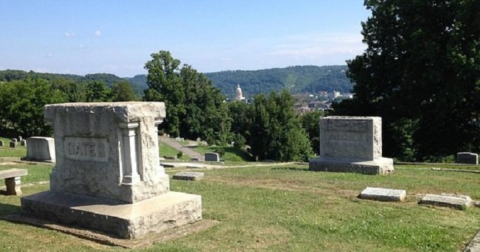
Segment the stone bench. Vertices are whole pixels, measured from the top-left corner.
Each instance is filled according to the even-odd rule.
[[[12,169],[4,170],[0,171],[0,179],[4,179],[5,180],[6,190],[6,194],[9,195],[20,195],[22,194],[20,184],[21,186],[21,182],[20,177],[28,174],[28,171],[25,169],[17,169],[16,168]]]

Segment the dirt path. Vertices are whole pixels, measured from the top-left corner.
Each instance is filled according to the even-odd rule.
[[[161,136],[159,136],[159,140],[163,143],[168,145],[182,152],[192,158],[196,158],[199,160],[203,160],[204,158],[202,154],[195,151],[188,147],[182,145],[173,139],[167,137]]]

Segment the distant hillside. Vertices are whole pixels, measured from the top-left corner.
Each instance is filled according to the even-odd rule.
[[[353,86],[345,74],[348,66],[325,66],[321,67],[315,66],[293,66],[293,67],[269,69],[253,71],[226,71],[204,74],[212,80],[213,84],[224,92],[227,96],[232,98],[235,94],[236,85],[240,83],[243,93],[247,98],[259,93],[268,93],[273,90],[277,91],[286,89],[293,93],[306,93],[304,92],[314,93],[320,91],[326,91],[331,92],[335,90],[344,93],[350,92]]]
[[[91,81],[98,81],[103,82],[106,86],[110,88],[116,83],[127,81],[129,82],[135,94],[139,97],[143,96],[143,90],[147,88],[145,75],[141,76],[141,75],[130,78],[121,78],[115,75],[111,74],[104,73],[88,74],[84,76],[78,75],[66,74],[44,73],[39,73],[31,71],[28,72],[20,70],[0,70],[0,82],[5,81],[5,82],[24,79],[29,78],[39,78],[55,82],[64,82],[65,80],[74,82],[85,83]]]
[[[227,97],[232,98],[234,97],[237,84],[241,85],[244,95],[248,98],[260,93],[268,93],[272,91],[278,91],[286,89],[293,93],[313,93],[321,91],[333,92],[334,90],[343,93],[347,93],[351,91],[353,86],[345,74],[348,66],[292,66],[294,67],[268,69],[252,71],[241,71],[243,70],[214,72],[205,74],[212,82],[214,86],[220,89]],[[109,88],[115,83],[127,80],[137,96],[142,97],[144,89],[148,88],[146,83],[147,75],[137,75],[131,78],[120,78],[115,75],[103,73],[97,74],[90,74],[83,76],[77,75],[27,72],[18,70],[5,70],[0,72],[0,81],[8,81],[30,77],[37,77],[49,80],[68,79],[76,82],[103,81]]]
[[[345,74],[347,66],[296,66],[292,67],[268,69],[263,70],[247,71],[238,70],[234,71],[225,71],[209,73],[204,73],[212,82],[214,86],[218,88],[228,97],[232,98],[234,97],[237,84],[240,84],[245,97],[251,97],[259,93],[268,93],[272,91],[279,91],[283,89],[287,89],[293,93],[306,93],[304,92],[314,93],[320,91],[339,91],[342,93],[347,93],[351,91],[353,86]],[[146,75],[139,75],[128,79],[130,83],[146,88],[148,87],[146,83]]]

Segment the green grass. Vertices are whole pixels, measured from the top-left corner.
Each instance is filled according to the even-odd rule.
[[[236,162],[246,161],[250,161],[252,159],[251,158],[247,152],[233,147],[225,146],[197,146],[192,149],[196,151],[203,154],[210,152],[220,152],[223,150],[224,154],[221,157],[222,160]]]
[[[167,156],[170,157],[177,157],[177,155],[179,151],[172,147],[166,144],[159,142],[159,152],[161,157]],[[190,160],[191,158],[185,154],[183,154],[180,158],[180,160]]]
[[[396,166],[394,174],[387,176],[375,176],[346,173],[309,172],[306,166],[295,165],[286,167],[258,167],[205,170],[205,180],[194,182],[171,180],[171,190],[202,195],[203,218],[220,221],[217,225],[209,229],[139,251],[461,251],[477,231],[480,225],[480,209],[474,208],[462,211],[452,209],[421,206],[417,204],[417,195],[427,193],[456,193],[469,195],[474,199],[480,199],[480,174],[442,171],[431,171],[431,167],[459,169],[456,165],[412,166]],[[53,231],[0,221],[0,250],[81,251],[113,251],[122,249],[105,246]],[[407,190],[407,201],[399,203],[381,202],[357,199],[357,194],[367,186],[373,186]],[[47,180],[52,166],[42,164],[30,165],[23,163],[0,168],[20,167],[29,169],[28,181],[32,183]],[[19,211],[19,196],[0,196],[0,216]],[[21,188],[26,195],[49,189],[48,185],[38,185]],[[464,166],[468,169],[480,170],[477,166]],[[35,244],[25,243],[25,239],[34,240]],[[167,169],[170,175],[179,169]]]
[[[18,142],[16,148],[10,148],[9,146],[11,139],[4,138],[0,137],[0,140],[4,142],[4,146],[0,146],[0,157],[25,157],[26,155],[26,148],[25,146],[21,146]]]

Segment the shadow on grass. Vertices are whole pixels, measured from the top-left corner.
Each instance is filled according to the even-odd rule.
[[[270,169],[275,170],[283,170],[298,171],[303,171],[301,172],[309,171],[309,169],[308,168],[304,168],[288,167],[274,167]]]

